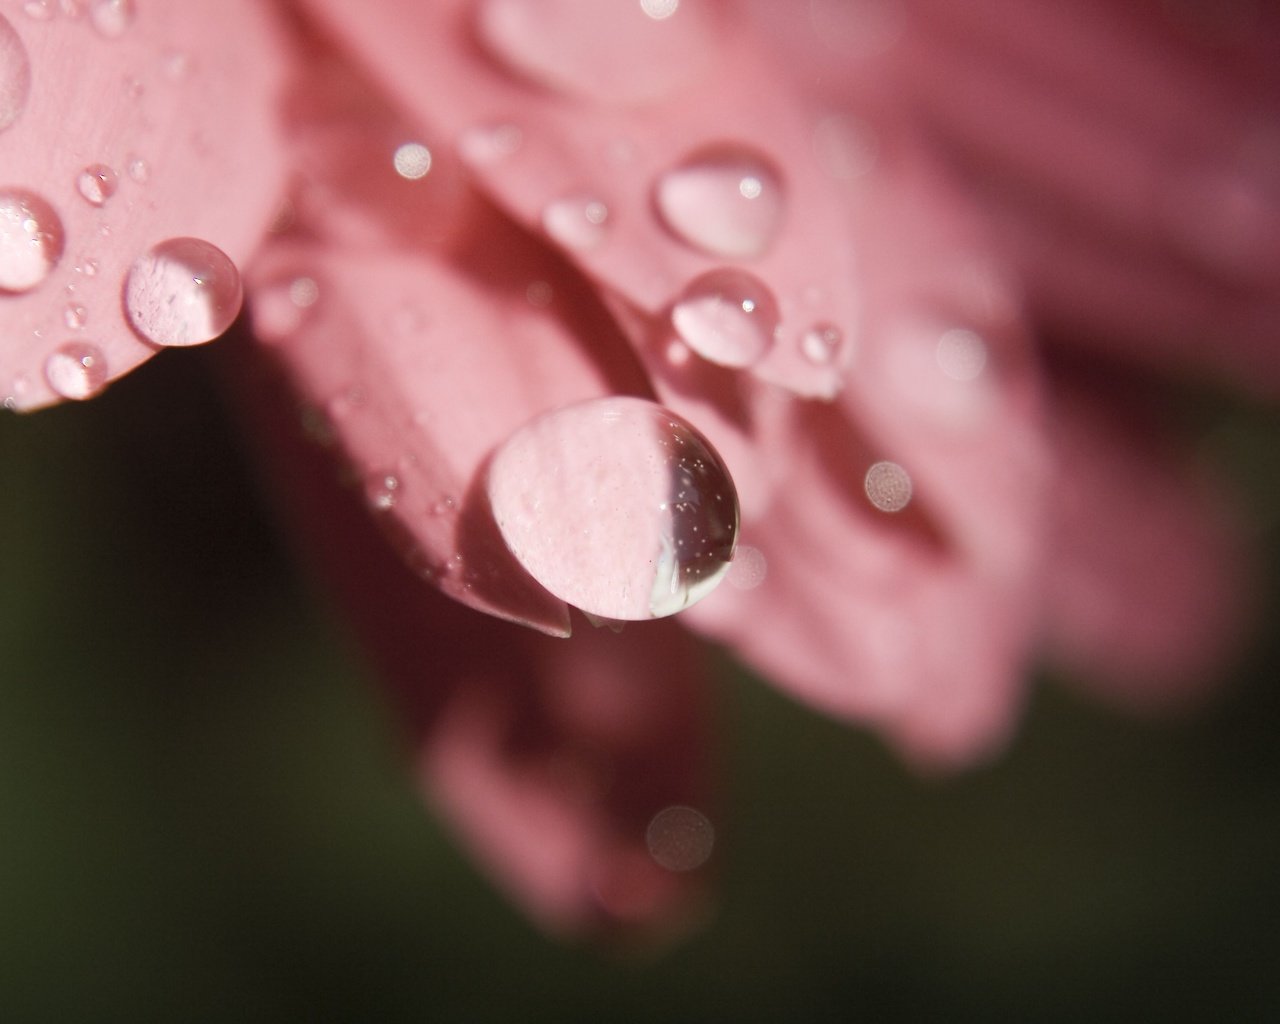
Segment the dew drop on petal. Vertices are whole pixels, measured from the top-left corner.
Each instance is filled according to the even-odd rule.
[[[654,189],[654,202],[665,226],[679,239],[704,252],[729,259],[751,258],[764,254],[779,230],[784,209],[784,190],[780,176],[766,157],[746,146],[725,144],[701,150],[660,176]]]
[[[0,131],[6,129],[16,121],[26,106],[31,80],[30,61],[25,47],[13,26],[4,15],[0,13]]]
[[[608,233],[609,210],[605,203],[595,197],[587,195],[565,197],[551,203],[543,210],[542,221],[544,229],[553,240],[570,249],[582,251],[595,248],[603,242]]]
[[[958,381],[973,381],[984,371],[988,356],[987,346],[982,337],[975,332],[962,328],[954,328],[944,332],[939,339],[936,352],[936,356],[939,367],[946,376]]]
[[[102,206],[116,193],[118,186],[118,176],[112,168],[103,164],[94,164],[85,168],[77,178],[77,188],[81,196],[93,206]]]
[[[124,34],[134,20],[135,12],[134,0],[92,0],[89,12],[92,24],[98,33],[107,38],[116,38]]]
[[[51,205],[39,195],[29,191],[17,189],[0,189],[0,292],[18,293],[32,290],[47,278],[62,256],[65,237],[61,219]]]
[[[146,160],[140,157],[135,156],[130,158],[127,169],[129,177],[138,184],[146,184],[150,178],[150,167]]]
[[[72,303],[65,307],[64,312],[64,322],[69,329],[74,330],[78,330],[84,327],[88,317],[86,308],[82,305]]]
[[[46,21],[52,19],[56,13],[55,0],[27,0],[23,5],[24,12],[31,18],[38,21]]]
[[[864,482],[865,493],[873,506],[883,512],[894,513],[902,511],[911,501],[913,488],[910,476],[900,465],[889,461],[882,461],[874,464],[867,470]]]
[[[719,583],[729,568],[737,533],[738,509],[736,491],[725,465],[709,443],[687,421],[651,402],[629,396],[584,401],[538,417],[509,438],[494,456],[486,483],[494,517],[508,547],[524,568],[552,594],[592,615],[624,622],[669,616],[701,599]]]
[[[125,310],[136,331],[154,344],[167,346],[189,346],[210,341],[222,334],[239,314],[243,294],[240,276],[234,264],[221,250],[204,240],[184,237],[166,240],[153,247],[135,262],[125,283],[124,294]]]
[[[63,398],[78,400],[88,398],[96,394],[105,386],[108,376],[108,369],[105,357],[96,345],[78,342],[69,342],[58,347],[45,359],[44,374],[47,382],[52,390]]]
[[[801,337],[800,346],[802,355],[813,364],[821,366],[829,366],[836,361],[844,339],[843,332],[836,326],[828,322],[820,322],[807,329]]]
[[[395,507],[398,500],[400,488],[400,479],[392,473],[384,471],[379,471],[370,475],[365,482],[365,490],[366,498],[372,508],[377,511],[388,511]]]
[[[710,362],[729,367],[749,367],[763,359],[774,343],[779,323],[777,302],[767,287],[752,275],[731,267],[707,272],[691,282],[674,304],[671,316],[672,323],[680,338],[693,350]]]
[[[676,805],[665,808],[652,818],[646,830],[646,845],[655,862],[667,870],[681,872],[696,870],[708,861],[713,851],[715,840],[714,828],[706,816],[694,808]]]
[[[432,165],[432,155],[428,147],[420,142],[405,142],[396,149],[393,156],[393,164],[397,174],[407,180],[420,180],[428,174]]]

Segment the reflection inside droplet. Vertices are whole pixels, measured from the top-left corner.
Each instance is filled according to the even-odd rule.
[[[586,401],[539,417],[511,437],[494,456],[487,480],[494,517],[508,547],[527,571],[554,595],[592,615],[626,621],[668,616],[701,599],[719,583],[730,565],[737,528],[737,495],[727,469],[707,441],[683,419],[651,402],[636,398],[616,397]]]
[[[184,346],[204,343],[221,335],[231,324],[239,312],[243,294],[239,272],[225,253],[207,241],[193,238],[176,238],[159,243],[137,260],[131,269],[124,288],[125,310],[136,331],[157,345]]]
[[[699,811],[690,807],[677,805],[666,808],[653,817],[646,830],[646,844],[651,856],[662,867],[672,871],[683,872],[695,870],[705,864],[713,852],[715,841],[714,829],[709,819]]]
[[[772,347],[778,330],[779,318],[777,304],[772,294],[762,282],[746,272],[730,268],[707,272],[691,282],[672,307],[671,322],[681,340],[708,361],[728,367],[747,367],[758,363]]]

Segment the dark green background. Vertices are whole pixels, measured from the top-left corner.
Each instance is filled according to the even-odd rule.
[[[1115,717],[1054,686],[1040,685],[1015,747],[995,766],[940,783],[915,779],[866,735],[819,718],[726,666],[721,679],[727,781],[719,911],[708,928],[675,950],[629,958],[548,942],[490,890],[420,806],[396,759],[393,728],[336,625],[284,556],[196,353],[166,355],[95,402],[0,421],[0,1021],[650,1021],[1280,1019],[1280,782],[1275,737],[1280,715],[1277,643],[1266,632],[1221,700],[1191,721],[1151,725]],[[1278,431],[1262,417],[1238,413],[1230,435],[1242,482],[1271,523]]]

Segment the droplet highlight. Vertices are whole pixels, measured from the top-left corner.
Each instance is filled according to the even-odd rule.
[[[24,44],[12,25],[4,15],[0,13],[0,131],[6,129],[16,121],[25,108],[30,90],[31,76],[30,60]]]
[[[49,355],[44,365],[44,374],[49,387],[61,397],[73,400],[81,400],[91,397],[101,391],[106,384],[109,373],[106,360],[101,350],[95,345],[78,342],[70,342],[60,346]]]
[[[93,206],[103,206],[118,190],[118,177],[114,169],[104,164],[94,164],[85,168],[77,178],[77,189],[81,196]]]
[[[699,151],[659,177],[654,192],[654,202],[663,223],[675,236],[696,249],[726,259],[748,259],[760,256],[770,247],[782,224],[785,202],[781,176],[767,157],[749,147],[725,144]]]
[[[752,275],[740,270],[727,268],[708,272],[692,281],[673,306],[671,317],[672,324],[680,338],[704,359],[722,366],[742,368],[754,365],[765,357],[774,343],[778,331],[779,315],[777,303],[769,289]]]
[[[243,296],[240,274],[228,256],[209,242],[194,238],[175,238],[159,243],[135,262],[125,283],[124,297],[126,313],[137,332],[152,343],[165,346],[188,346],[208,342],[222,334],[238,316]]]
[[[555,241],[568,248],[581,251],[596,248],[606,239],[609,227],[609,210],[604,202],[593,196],[583,195],[567,197],[550,203],[543,212],[542,219],[544,230]]]
[[[738,500],[728,469],[708,441],[681,417],[651,402],[629,396],[590,400],[545,414],[515,433],[494,455],[486,486],[495,520],[509,549],[522,566],[552,594],[591,615],[624,622],[672,615],[708,595],[726,575],[732,558],[738,528]]]
[[[910,476],[900,465],[889,461],[882,461],[874,464],[867,470],[864,481],[864,489],[870,503],[879,510],[888,513],[897,513],[906,508],[911,501],[913,488]]]
[[[16,189],[0,191],[0,292],[19,293],[31,290],[46,280],[62,256],[65,240],[63,224],[55,210],[45,199],[33,192]]]
[[[715,833],[710,820],[699,811],[691,807],[677,805],[665,808],[652,818],[646,830],[646,845],[654,861],[667,870],[678,872],[692,871],[707,863],[714,849]]]

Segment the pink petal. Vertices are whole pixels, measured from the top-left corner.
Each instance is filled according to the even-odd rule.
[[[544,0],[533,9],[561,30],[540,29],[523,36],[490,25],[513,6],[502,0],[476,6],[457,3],[405,6],[385,0],[359,6],[315,0],[309,5],[332,26],[336,38],[364,58],[404,105],[429,120],[461,151],[487,192],[528,229],[551,239],[580,267],[626,302],[652,316],[664,315],[694,278],[727,263],[743,266],[776,300],[781,315],[779,340],[751,371],[805,395],[831,395],[838,389],[843,358],[819,365],[803,356],[801,338],[816,323],[829,323],[852,335],[859,319],[853,241],[839,215],[842,185],[822,172],[813,153],[813,116],[748,24],[719,3],[688,0],[658,26],[631,0]],[[714,224],[707,228],[721,252],[682,239],[660,217],[663,175],[708,155],[719,160],[726,151],[761,167],[751,180],[763,184],[768,200],[773,174],[778,175],[783,209],[776,236],[764,241],[758,254],[740,260],[740,246]],[[644,71],[642,96],[634,94],[630,75],[657,62],[668,77],[655,84]],[[663,54],[693,47],[699,60],[668,66]],[[555,74],[538,69],[555,66],[543,49],[555,50],[561,71]],[[613,75],[601,72],[600,49],[612,60]],[[730,83],[770,82],[768,89],[736,88]],[[754,219],[747,231],[773,231]]]
[[[1107,411],[1095,395],[1067,389],[1055,406],[1053,438],[1060,469],[1048,581],[1048,638],[1053,655],[1087,687],[1115,703],[1146,710],[1181,705],[1205,693],[1219,680],[1228,654],[1235,648],[1257,593],[1244,556],[1241,525],[1224,498],[1224,488],[1132,410],[1126,415]]]
[[[442,812],[497,882],[549,929],[560,932],[654,930],[686,925],[700,912],[712,849],[707,742],[709,700],[698,658],[689,638],[668,623],[648,623],[621,634],[587,628],[571,639],[551,639],[479,614],[437,594],[396,559],[358,500],[337,485],[327,451],[299,441],[289,405],[281,402],[271,374],[242,347],[225,349],[239,397],[263,446],[265,477],[281,501],[300,545],[332,586],[402,715],[425,794]],[[692,837],[655,832],[654,820],[670,808],[702,827]]]
[[[73,16],[49,5],[50,21],[19,13],[1,17],[0,60],[11,62],[15,37],[30,64],[29,91],[9,126],[0,129],[0,190],[25,190],[48,204],[39,221],[57,218],[59,245],[47,234],[43,251],[53,266],[40,282],[11,294],[0,291],[0,315],[5,343],[0,351],[0,398],[13,408],[31,409],[70,397],[84,397],[146,360],[157,350],[133,329],[125,316],[121,285],[134,261],[154,244],[177,236],[207,240],[236,261],[245,260],[275,212],[283,177],[272,109],[287,60],[274,23],[262,5],[244,0],[170,0],[137,5],[95,4]],[[96,355],[61,375],[55,350],[91,346]],[[17,254],[28,261],[33,250],[25,242]]]

